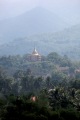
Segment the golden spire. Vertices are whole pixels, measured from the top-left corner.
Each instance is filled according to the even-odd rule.
[[[39,55],[39,54],[36,49],[35,47],[32,53],[32,55]]]

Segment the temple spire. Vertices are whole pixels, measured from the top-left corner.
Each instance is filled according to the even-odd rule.
[[[32,53],[29,57],[29,61],[33,61],[31,62],[35,61],[33,62],[40,61],[41,61],[41,56],[37,51],[35,46],[34,49]]]
[[[39,55],[39,54],[36,49],[36,47],[34,47],[34,49],[32,53],[32,55]]]

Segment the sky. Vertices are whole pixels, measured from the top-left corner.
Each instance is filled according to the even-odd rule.
[[[0,0],[0,20],[7,18],[16,16],[21,14],[32,9],[33,8],[38,7],[36,6],[40,6],[49,10],[61,17],[65,20],[68,20],[66,21],[73,23],[71,24],[75,24],[79,22],[80,22],[80,0]]]

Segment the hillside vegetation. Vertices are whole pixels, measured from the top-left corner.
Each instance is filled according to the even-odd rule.
[[[54,52],[56,52],[62,55],[68,55],[69,58],[75,60],[73,59],[79,60],[80,58],[80,33],[79,35],[80,31],[80,25],[75,25],[77,26],[74,26],[68,29],[65,29],[64,31],[52,33],[35,35],[28,37],[16,39],[14,41],[0,46],[0,55],[14,55],[21,54],[19,55],[27,54],[27,52],[30,53],[32,52],[34,45],[37,47],[40,53],[40,54],[45,55],[46,55],[53,51]]]
[[[59,120],[70,120],[68,119],[79,120],[80,118],[80,62],[73,62],[66,56],[61,56],[58,54],[54,52],[51,53],[47,55],[49,56],[44,56],[42,57],[42,61],[35,62],[31,62],[27,61],[27,55],[21,56],[12,56],[4,57],[4,56],[0,58],[0,119],[3,120],[26,120],[24,119],[31,120]]]
[[[35,34],[39,34],[44,33],[53,32],[62,30],[68,26],[66,22],[53,13],[45,9],[40,7],[37,7],[29,11],[24,13],[21,15],[17,16],[13,18],[8,19],[0,21],[0,39],[6,42],[9,41],[11,41],[19,37],[23,37]]]

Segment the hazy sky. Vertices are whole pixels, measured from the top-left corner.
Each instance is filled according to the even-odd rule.
[[[67,21],[70,21],[74,23],[78,21],[79,23],[80,19],[80,0],[0,0],[0,20],[8,17],[15,16],[31,9],[37,6],[41,6],[50,10],[60,16],[64,18],[65,19],[67,19]]]

